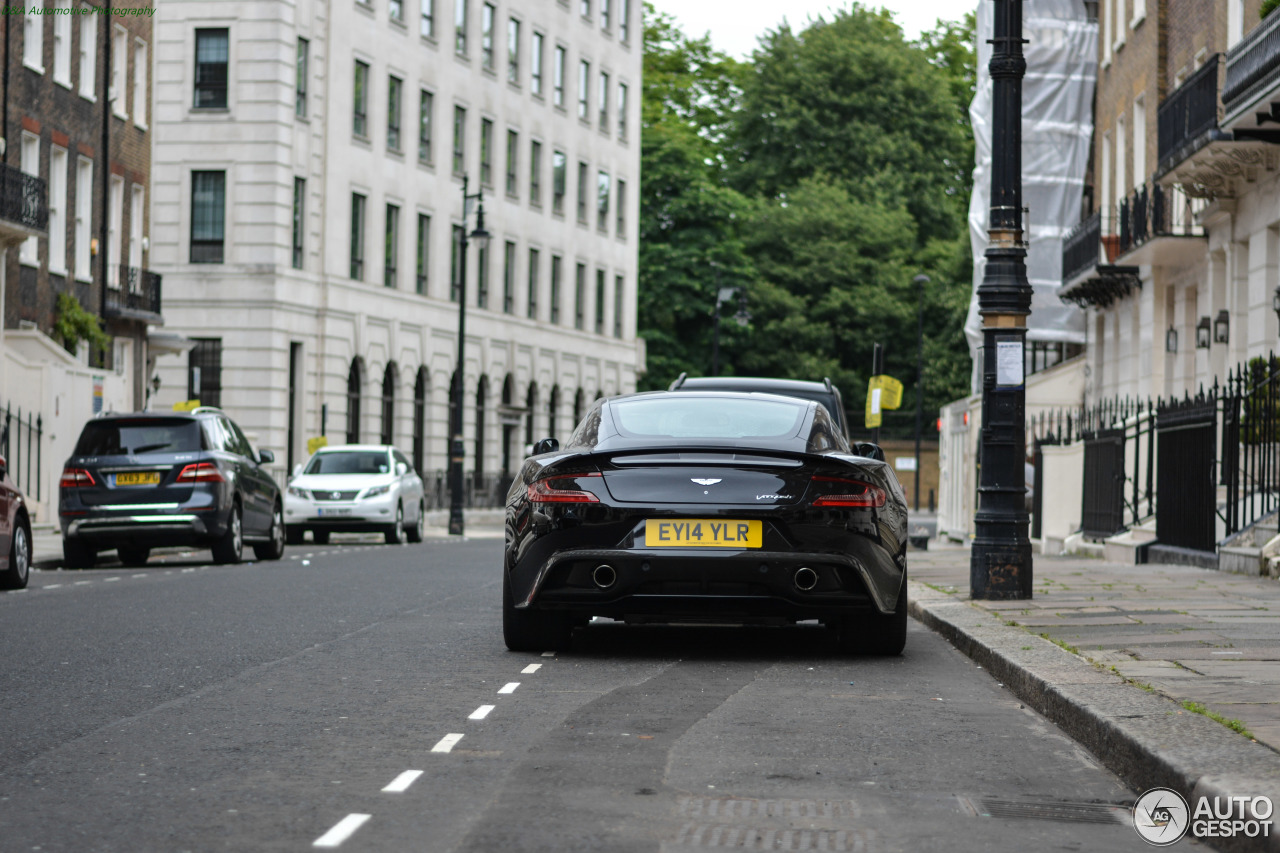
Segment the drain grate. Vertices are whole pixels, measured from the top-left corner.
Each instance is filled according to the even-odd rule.
[[[704,824],[688,823],[683,826],[676,840],[676,847],[744,850],[749,851],[836,851],[840,853],[862,853],[873,849],[875,838],[873,833],[863,830],[819,830],[748,827],[720,824]]]
[[[787,799],[763,799],[732,797],[723,798],[687,797],[679,798],[681,816],[692,818],[733,819],[819,819],[856,819],[861,817],[861,811],[853,800],[826,801]]]
[[[977,816],[1005,819],[1026,819],[1081,823],[1105,824],[1128,823],[1131,813],[1127,807],[1101,803],[1079,803],[1073,802],[1010,800],[998,798],[980,798],[972,801],[962,798],[962,803]]]

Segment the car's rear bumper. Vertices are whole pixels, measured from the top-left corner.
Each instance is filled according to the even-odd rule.
[[[127,512],[95,513],[82,516],[62,516],[61,523],[64,538],[87,546],[104,549],[124,545],[156,547],[186,545],[200,546],[209,544],[224,535],[226,528],[225,514],[215,511],[191,512],[175,511],[164,513]]]

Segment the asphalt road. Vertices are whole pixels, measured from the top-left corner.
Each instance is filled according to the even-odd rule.
[[[940,638],[913,622],[902,658],[841,659],[821,629],[635,628],[604,623],[581,631],[571,652],[547,656],[506,652],[500,633],[500,540],[293,547],[282,562],[210,567],[204,554],[153,561],[145,568],[33,573],[30,590],[0,596],[0,851],[284,851],[329,844],[351,851],[692,851],[708,849],[917,851],[1146,850],[1126,817],[1135,793]]]

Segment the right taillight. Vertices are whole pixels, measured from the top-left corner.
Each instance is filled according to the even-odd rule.
[[[886,492],[879,487],[860,481],[842,478],[817,476],[813,478],[814,487],[823,492],[813,500],[812,505],[822,507],[883,507],[886,501]]]
[[[60,481],[60,488],[76,488],[96,485],[96,482],[90,472],[84,469],[67,467],[63,472]]]
[[[176,482],[181,483],[216,482],[223,482],[225,478],[215,464],[208,462],[202,462],[187,465],[179,473]]]

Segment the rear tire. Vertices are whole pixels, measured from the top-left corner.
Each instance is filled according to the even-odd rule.
[[[288,525],[286,528],[286,542],[290,545],[300,545],[304,543],[305,528],[295,525]]]
[[[425,537],[425,507],[424,503],[420,502],[417,509],[417,517],[415,522],[407,531],[407,537],[409,542],[414,543],[419,543],[423,541]]]
[[[313,530],[312,533],[314,543],[318,545],[328,545],[330,538],[330,531]]]
[[[81,569],[94,567],[98,555],[95,549],[74,540],[63,538],[63,549],[64,555],[63,564],[66,568]]]
[[[283,555],[285,547],[285,528],[281,507],[277,505],[273,508],[271,525],[269,534],[270,538],[266,543],[255,544],[253,548],[255,556],[258,560],[271,561],[279,560]]]
[[[137,567],[145,565],[150,555],[150,548],[143,546],[123,546],[117,548],[118,557],[122,565],[130,567]]]
[[[238,504],[233,504],[227,523],[226,531],[220,539],[212,545],[213,561],[218,564],[235,564],[241,561],[243,553],[243,537],[241,511]]]
[[[503,572],[503,633],[505,644],[509,650],[530,652],[535,651],[561,650],[570,646],[573,624],[568,614],[522,610],[515,609],[507,573],[504,567]]]
[[[896,656],[902,653],[906,644],[908,608],[907,576],[904,569],[902,585],[894,612],[888,615],[875,612],[853,619],[844,620],[837,629],[837,640],[841,653],[859,655]]]
[[[395,522],[384,530],[384,540],[386,544],[402,544],[405,540],[404,517],[404,510],[402,504],[397,504]]]
[[[8,569],[0,573],[0,589],[26,589],[29,580],[32,552],[30,532],[24,522],[23,517],[18,515],[10,545]]]

